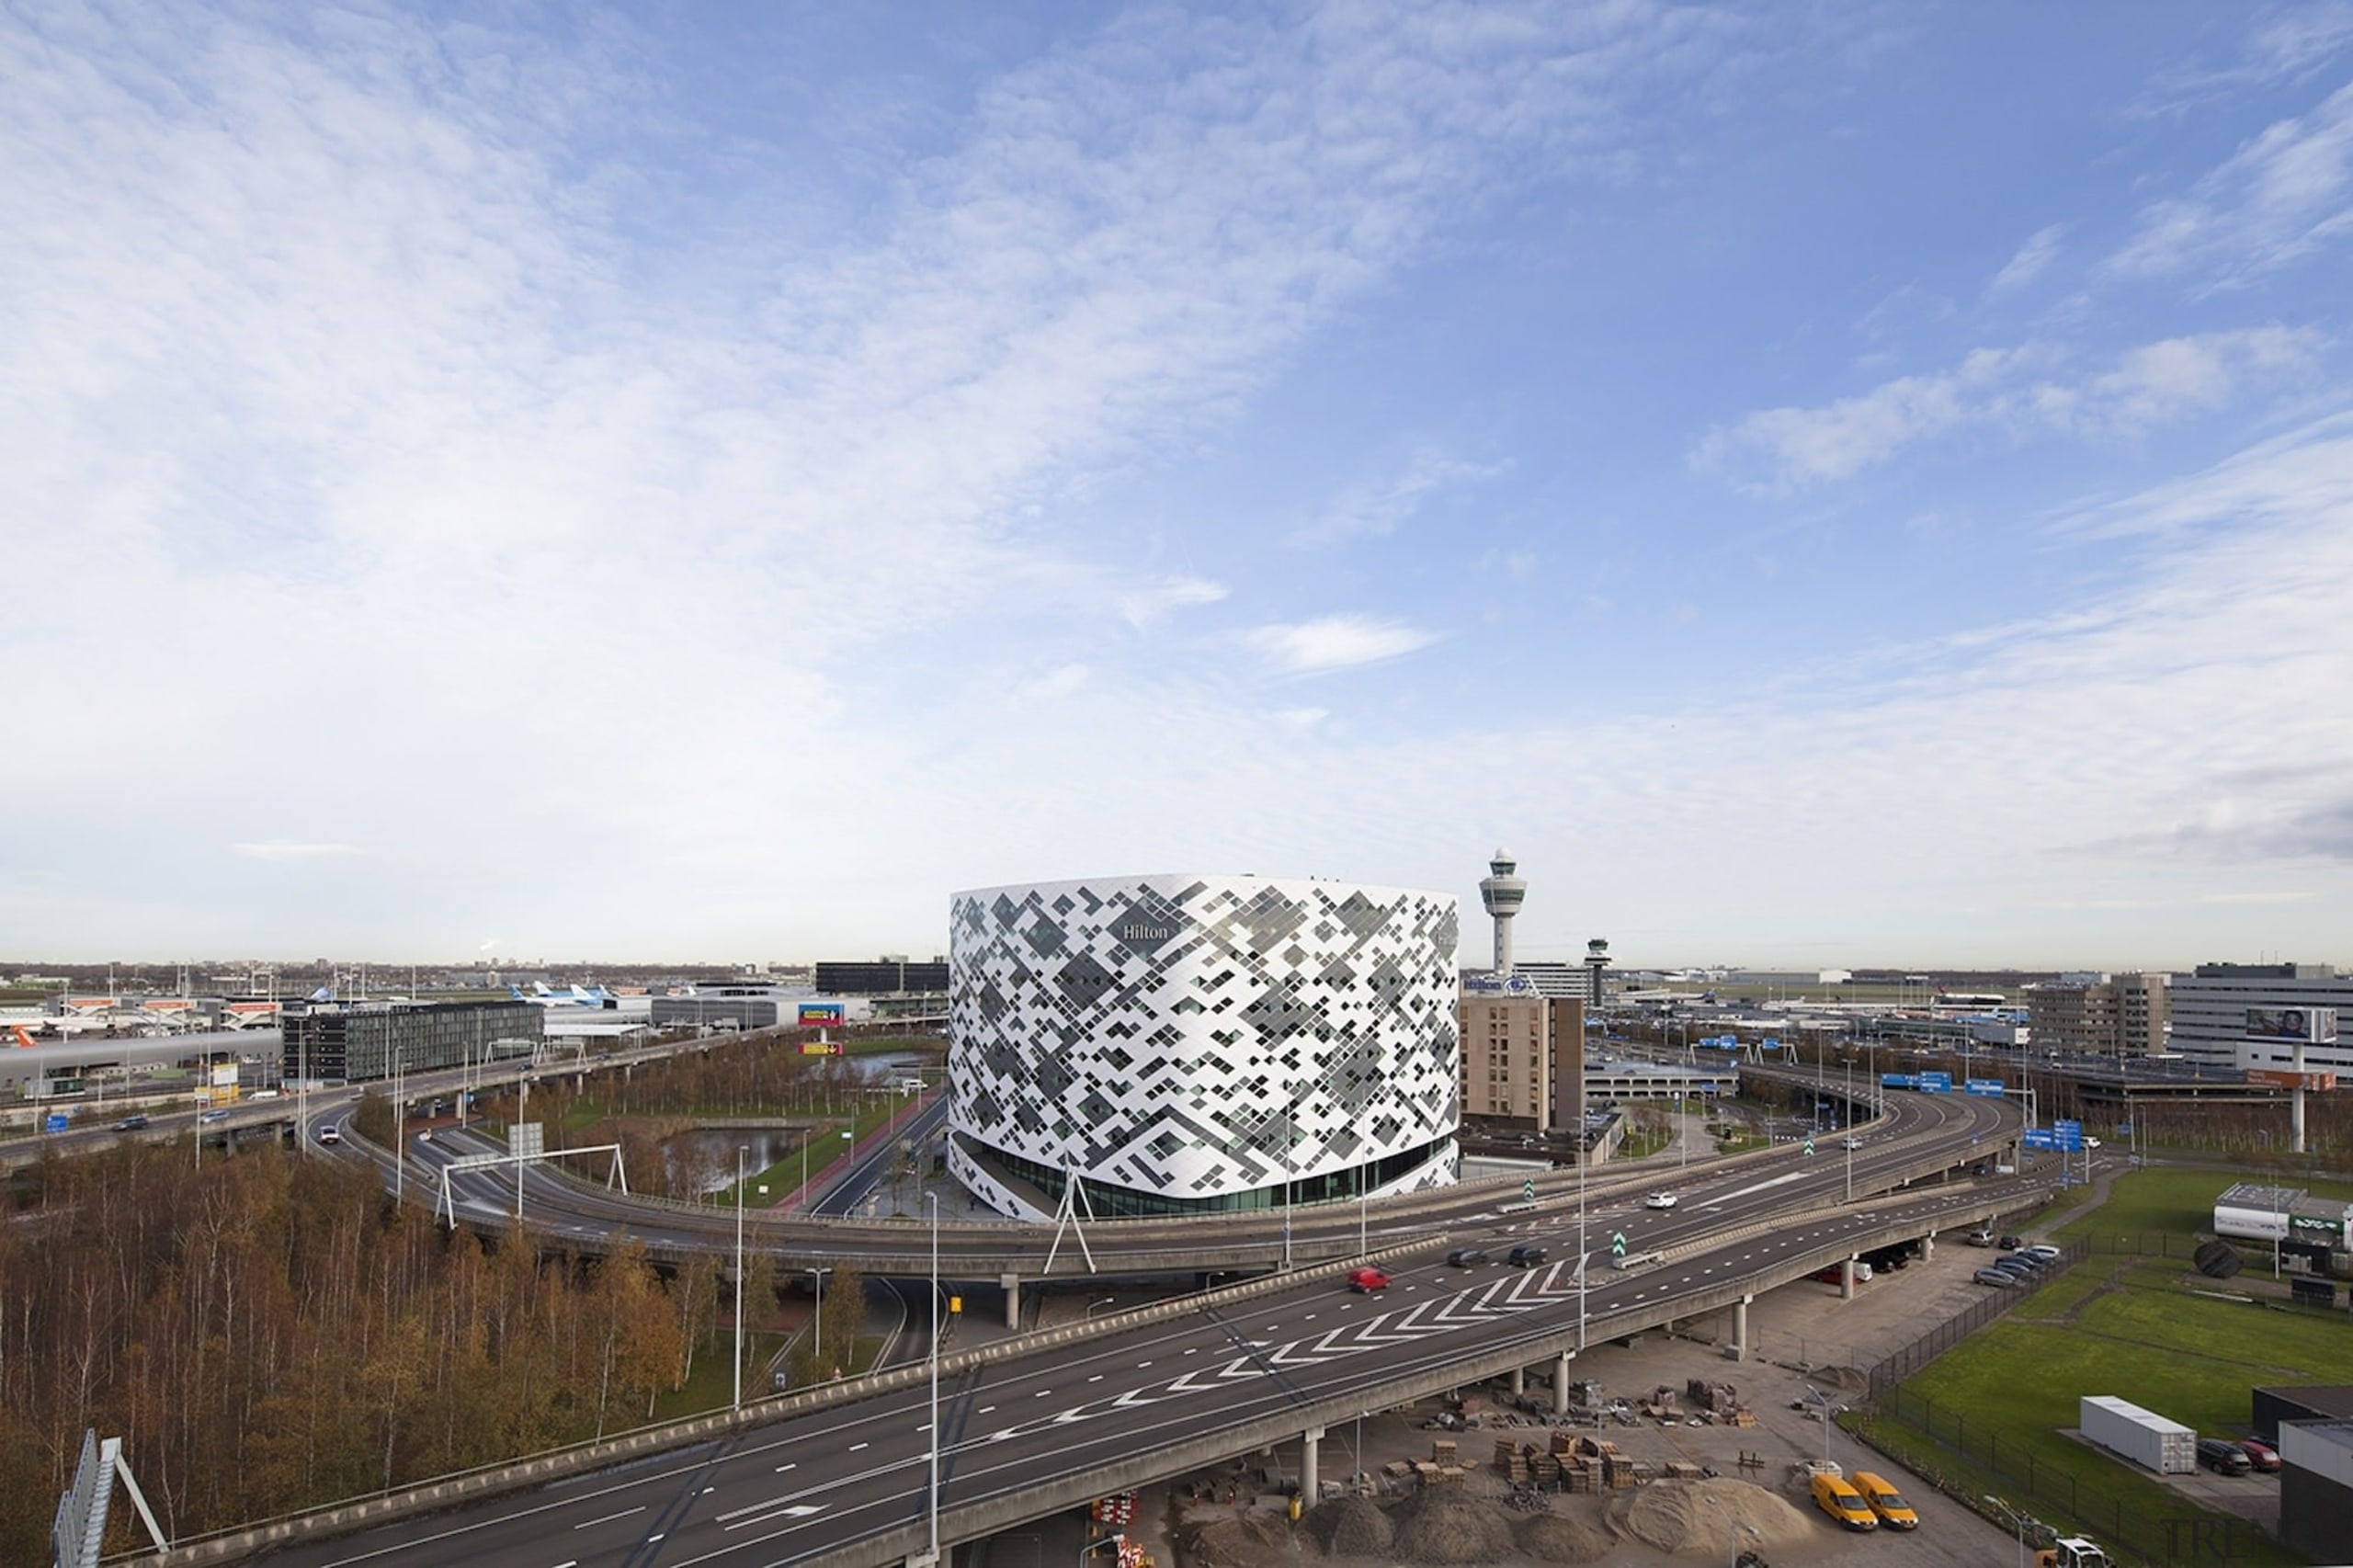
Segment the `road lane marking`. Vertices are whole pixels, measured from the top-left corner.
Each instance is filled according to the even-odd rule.
[[[1044,1398],[1049,1396],[1052,1392],[1052,1389],[1041,1389],[1033,1395],[1034,1398]]]
[[[744,1528],[752,1528],[770,1523],[781,1518],[802,1519],[823,1511],[824,1505],[795,1504],[760,1514],[759,1517],[736,1518],[733,1516],[722,1516],[734,1521],[724,1524],[724,1528],[729,1531]],[[771,1505],[761,1505],[765,1508]]]
[[[776,1473],[782,1473],[797,1468],[797,1461],[790,1461],[775,1467]]]
[[[1088,1383],[1103,1381],[1103,1374],[1096,1374],[1088,1378]]]
[[[639,1506],[625,1510],[577,1524],[572,1527],[575,1530],[610,1522],[645,1511],[645,1506]]]
[[[854,1453],[865,1449],[870,1446],[870,1442],[862,1441],[851,1446],[847,1451]]]
[[[983,1415],[994,1412],[997,1408],[995,1404],[989,1406],[982,1407],[975,1413]]]

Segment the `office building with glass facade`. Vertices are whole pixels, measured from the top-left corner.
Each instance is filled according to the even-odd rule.
[[[360,1082],[389,1078],[396,1070],[409,1072],[455,1067],[512,1055],[528,1055],[542,1037],[542,1008],[530,1001],[504,1000],[458,1003],[376,1002],[288,1004],[281,1015],[281,1075],[286,1079],[316,1082]]]

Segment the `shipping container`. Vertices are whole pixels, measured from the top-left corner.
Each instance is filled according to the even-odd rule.
[[[2114,1396],[2083,1396],[2080,1401],[2079,1426],[2086,1438],[2108,1450],[2160,1474],[2193,1473],[2197,1467],[2196,1431]]]

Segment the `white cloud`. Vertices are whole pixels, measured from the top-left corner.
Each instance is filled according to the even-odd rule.
[[[1990,282],[1987,291],[1997,294],[2007,292],[2025,287],[2042,273],[2058,254],[2065,225],[2054,224],[2041,229],[2029,238]]]
[[[366,851],[358,846],[340,843],[306,842],[277,839],[265,841],[239,843],[231,846],[233,852],[242,857],[267,861],[282,862],[340,858],[362,855]]]
[[[2353,42],[2353,4],[2346,0],[2292,0],[2290,4],[2259,9],[2228,62],[2218,66],[2189,64],[2160,73],[2142,107],[2144,112],[2175,113],[2211,99],[2230,97],[2254,88],[2301,79],[2316,72]]]
[[[1319,673],[1393,659],[1427,648],[1440,640],[1438,634],[1401,623],[1361,616],[1342,615],[1301,623],[1263,626],[1247,634],[1247,642],[1290,674]]]
[[[1378,481],[1352,485],[1336,496],[1321,516],[1294,532],[1294,542],[1321,545],[1388,535],[1415,515],[1430,495],[1448,485],[1492,478],[1504,471],[1501,465],[1469,462],[1434,452],[1419,452],[1400,470]]]
[[[2155,202],[2143,210],[2136,234],[2105,264],[2107,272],[2126,278],[2194,274],[2220,288],[2239,285],[2316,253],[2353,232],[2353,84],[2340,88],[2308,116],[2276,121],[2197,183],[2189,196]]]
[[[2268,325],[2168,339],[2129,349],[2100,371],[2074,373],[2061,351],[2047,346],[1973,350],[1951,371],[1891,380],[1865,393],[1820,406],[1766,409],[1709,432],[1692,451],[1696,466],[1743,484],[1784,490],[1846,478],[1915,445],[1971,426],[1995,426],[2018,437],[2043,432],[2096,437],[2137,436],[2160,424],[2224,405],[2243,392],[2265,391],[2304,371],[2324,340],[2316,330]]]
[[[1117,598],[1120,615],[1134,630],[1144,631],[1156,624],[1177,608],[1220,602],[1227,597],[1228,590],[1222,585],[1197,578],[1174,578],[1120,594]]]
[[[1084,664],[1073,663],[1059,666],[1017,687],[1013,695],[1017,701],[1028,703],[1053,700],[1074,695],[1087,684],[1092,671]]]
[[[289,22],[253,8],[0,9],[0,548],[10,581],[48,584],[40,635],[0,629],[0,686],[64,693],[172,759],[173,788],[158,794],[96,754],[0,780],[0,812],[46,846],[19,871],[28,928],[63,949],[258,941],[272,906],[174,858],[237,837],[239,819],[303,820],[328,801],[383,884],[347,903],[338,939],[473,945],[471,929],[528,928],[587,948],[638,932],[683,954],[722,933],[776,932],[779,868],[843,885],[877,823],[917,813],[875,778],[937,778],[933,756],[1006,720],[1017,671],[1087,669],[1087,695],[1131,691],[1114,666],[1176,612],[1225,597],[1211,573],[1146,570],[1083,503],[1233,425],[1290,354],[1427,255],[1433,238],[1534,182],[1622,174],[1666,98],[1709,78],[1747,20],[1640,4],[1598,13],[1509,6],[1203,17],[1149,7],[1063,32],[1037,58],[983,80],[888,174],[818,195],[855,221],[804,226],[786,206],[742,220],[738,167],[780,186],[756,131],[663,94],[659,51],[615,24],[541,34],[480,21],[458,35],[398,12]],[[1277,628],[1257,652],[1300,672],[1396,656],[1431,640],[1409,627],[1347,618]],[[222,704],[332,717],[370,738],[315,750],[241,743]],[[540,858],[529,891],[483,876],[521,834],[597,854]],[[597,892],[635,880],[696,893],[615,910]],[[726,168],[694,164],[707,131],[729,141]],[[496,737],[451,767],[445,734]],[[790,824],[748,855],[745,824]],[[802,767],[813,747],[857,767]],[[1258,618],[1296,618],[1279,590]]]

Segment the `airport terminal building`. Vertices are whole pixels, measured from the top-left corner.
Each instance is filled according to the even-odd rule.
[[[1095,1215],[1167,1215],[1258,1209],[1447,1185],[1458,1177],[1457,901],[1449,894],[1313,880],[1176,873],[1009,886],[955,894],[951,908],[949,1083],[949,1166],[962,1185],[1001,1213],[1051,1219],[1074,1176]]]

